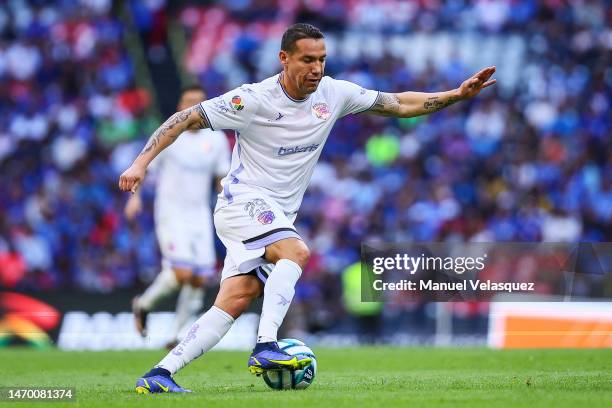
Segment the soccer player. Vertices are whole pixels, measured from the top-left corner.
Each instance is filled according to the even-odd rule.
[[[162,269],[154,281],[141,296],[135,298],[132,304],[136,328],[142,336],[146,336],[146,321],[148,312],[152,310],[159,300],[172,293],[182,286],[177,302],[176,313],[167,347],[172,348],[177,345],[180,329],[202,308],[204,293],[203,285],[215,272],[216,262],[210,200],[213,179],[216,187],[229,168],[230,147],[223,132],[205,129],[187,131],[183,137],[157,157],[153,164],[156,171],[155,220],[157,236],[162,257]],[[180,112],[206,99],[204,90],[198,84],[182,90],[178,106]],[[125,208],[125,216],[132,220],[142,209],[141,195],[137,192],[129,198]]]
[[[134,190],[143,180],[147,166],[156,155],[177,139],[183,131],[203,128],[236,130],[237,140],[233,153],[230,173],[222,180],[223,190],[220,194],[214,214],[216,231],[227,249],[220,290],[213,306],[196,321],[182,342],[145,375],[137,380],[136,392],[186,392],[171,377],[187,364],[210,349],[225,335],[236,318],[241,315],[255,298],[263,294],[263,303],[256,345],[248,362],[249,371],[257,375],[269,369],[297,369],[310,363],[310,359],[291,356],[278,349],[276,336],[294,295],[294,288],[309,258],[309,249],[295,229],[293,224],[303,196],[326,139],[336,121],[346,115],[364,113],[397,117],[411,117],[435,112],[459,101],[475,96],[483,89],[495,83],[491,78],[496,67],[485,68],[466,80],[457,89],[435,93],[402,92],[393,94],[368,90],[349,82],[324,76],[326,51],[323,33],[310,24],[293,24],[283,34],[279,56],[283,72],[258,83],[241,86],[225,94],[174,114],[155,132],[133,164],[120,176],[119,186],[122,191]]]

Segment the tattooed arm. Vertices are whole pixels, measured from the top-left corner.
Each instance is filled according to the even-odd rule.
[[[452,104],[460,100],[458,92],[454,90],[445,92],[433,93],[405,92],[401,93],[388,93],[380,92],[372,108],[368,112],[384,116],[403,117],[412,117],[435,112]]]
[[[192,107],[176,113],[171,116],[154,132],[141,152],[128,169],[120,176],[119,183],[119,188],[123,191],[130,191],[134,193],[144,178],[146,169],[152,160],[164,149],[176,140],[181,133],[187,130],[191,130],[202,129],[210,127],[200,103]]]
[[[403,117],[411,117],[436,112],[459,101],[476,96],[483,89],[494,84],[496,80],[488,80],[495,71],[495,67],[489,67],[482,70],[463,82],[459,88],[449,91],[434,93],[408,92],[398,93],[386,93],[380,92],[373,106],[368,112],[384,116]]]

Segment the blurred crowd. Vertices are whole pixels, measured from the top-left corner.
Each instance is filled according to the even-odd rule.
[[[497,65],[499,83],[471,101],[458,104],[430,116],[401,120],[359,115],[341,120],[332,132],[299,213],[297,228],[311,246],[313,257],[299,285],[298,294],[313,326],[325,326],[341,310],[342,272],[358,259],[362,241],[612,241],[612,144],[610,140],[610,98],[612,86],[612,12],[604,1],[568,0],[393,1],[342,0],[320,1],[243,0],[202,6],[186,4],[174,16],[187,38],[185,60],[177,62],[201,81],[211,97],[246,82],[257,82],[280,71],[277,56],[282,31],[294,21],[314,23],[325,32],[328,46],[327,74],[385,92],[446,90],[458,86],[462,80],[486,65]],[[152,278],[159,262],[150,211],[132,225],[121,217],[126,197],[116,189],[117,176],[143,144],[155,120],[146,114],[152,98],[134,84],[134,65],[124,46],[125,28],[109,0],[32,1],[10,0],[0,8],[0,206],[0,276],[4,283],[37,290],[68,287],[101,292],[130,287]],[[165,4],[163,0],[141,2],[138,19],[155,15]]]
[[[11,0],[0,5],[0,174],[0,278],[3,285],[38,290],[66,287],[100,291],[133,286],[136,279],[137,261],[132,257],[143,258],[152,265],[156,262],[155,240],[151,229],[129,228],[121,219],[121,208],[125,198],[117,192],[112,153],[119,142],[142,137],[153,129],[154,121],[145,113],[150,101],[148,92],[135,86],[133,62],[124,46],[125,26],[111,11],[112,2],[108,0],[33,1]]]

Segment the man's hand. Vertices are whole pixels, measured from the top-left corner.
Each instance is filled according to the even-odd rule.
[[[496,79],[490,80],[490,78],[496,70],[496,66],[492,66],[484,69],[475,74],[470,78],[463,82],[459,88],[459,97],[462,99],[466,99],[471,98],[475,96],[483,89],[496,83]]]
[[[145,176],[146,168],[140,165],[135,162],[120,176],[119,181],[119,188],[123,191],[130,191],[134,194],[143,180]]]

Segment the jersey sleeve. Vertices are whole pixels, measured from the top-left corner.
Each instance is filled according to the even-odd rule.
[[[220,96],[201,102],[202,107],[212,130],[232,130],[241,131],[247,127],[251,121],[258,108],[259,100],[255,92],[252,88],[246,86],[242,86]]]
[[[335,92],[339,97],[342,108],[341,113],[341,117],[351,114],[360,113],[370,109],[374,105],[379,93],[378,91],[368,90],[351,82],[343,80],[334,80]]]
[[[229,172],[230,166],[230,151],[229,144],[226,137],[224,133],[218,131],[219,135],[219,148],[217,160],[215,166],[215,176],[224,177]]]

